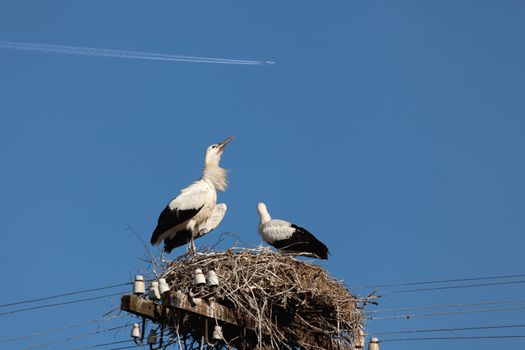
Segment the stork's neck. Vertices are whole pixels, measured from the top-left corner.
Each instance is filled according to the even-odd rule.
[[[265,207],[258,207],[258,211],[260,218],[260,224],[263,224],[271,220],[271,217],[269,213]]]
[[[210,163],[206,163],[201,178],[201,179],[210,181],[216,190],[224,192],[226,189],[228,184],[227,179],[227,170],[222,168],[218,164]]]

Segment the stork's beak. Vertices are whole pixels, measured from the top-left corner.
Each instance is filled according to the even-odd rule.
[[[223,141],[219,143],[219,149],[221,152],[223,151],[225,146],[235,138],[235,135],[233,135],[229,137]]]

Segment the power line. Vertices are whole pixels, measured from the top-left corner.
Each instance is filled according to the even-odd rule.
[[[525,324],[519,324],[517,325],[504,325],[484,326],[453,328],[430,329],[412,330],[390,331],[386,332],[374,333],[374,335],[380,335],[401,334],[420,333],[443,332],[465,331],[476,330],[497,329],[520,328],[525,327]]]
[[[76,336],[70,337],[63,339],[50,342],[43,344],[38,345],[24,348],[21,350],[29,350],[41,348],[63,343],[70,341],[87,337],[95,335],[112,331],[126,327],[129,327],[128,323],[127,325],[123,325],[106,329],[100,330],[95,331],[78,335]]]
[[[72,350],[81,350],[92,349],[105,346],[120,344],[131,342],[133,340],[124,340],[120,341],[116,341],[108,343],[99,344],[81,347],[79,347],[71,349]],[[132,347],[136,347],[136,344],[135,346]]]
[[[428,306],[422,306],[408,307],[374,310],[368,311],[367,314],[372,314],[403,311],[423,310],[440,309],[458,307],[465,307],[485,305],[508,304],[525,303],[525,298],[520,300],[493,301],[473,303],[464,303],[444,305]]]
[[[467,278],[457,279],[435,280],[414,282],[396,283],[386,284],[382,284],[363,286],[358,286],[351,289],[357,290],[363,289],[378,288],[385,288],[401,286],[419,285],[432,284],[444,283],[461,282],[482,280],[501,279],[525,277],[525,274],[518,274],[514,275],[504,275],[484,277]]]
[[[135,344],[135,345],[123,347],[114,348],[106,349],[109,350],[119,350],[128,349],[132,349],[132,348],[136,349],[140,346]],[[165,349],[169,346],[175,344],[175,342],[172,342],[162,346],[163,349]]]
[[[115,284],[111,285],[94,288],[76,291],[62,293],[60,294],[34,299],[18,301],[5,304],[0,304],[0,307],[6,307],[13,306],[21,304],[30,303],[41,301],[58,298],[68,296],[97,291],[114,288],[133,284],[133,282],[127,282],[125,283]]]
[[[27,335],[9,338],[0,340],[0,344],[12,342],[31,338],[33,337],[45,335],[53,333],[57,333],[69,329],[81,327],[90,324],[100,322],[104,322],[112,320],[123,316],[115,316],[106,318],[78,323],[69,325],[63,327],[47,330],[37,332]]]
[[[49,304],[26,308],[14,310],[2,313],[0,313],[0,316],[2,316],[23,312],[28,311],[45,308],[65,305],[70,304],[78,303],[95,300],[124,294],[126,292],[122,292],[118,293],[110,294],[94,297],[88,298],[69,301],[59,303]]]
[[[111,348],[107,350],[117,350],[130,349],[135,348],[135,349],[139,346],[135,345],[131,345],[133,346],[120,347],[116,348]]]
[[[393,291],[381,294],[381,296],[385,296],[393,294],[406,293],[416,292],[433,291],[440,290],[455,289],[468,288],[481,287],[501,285],[520,284],[525,283],[525,280],[521,280],[517,281],[498,282],[478,284],[462,285],[451,286],[439,287],[425,288],[421,288],[402,290]]]
[[[447,315],[467,314],[474,313],[495,312],[502,311],[508,311],[521,309],[525,309],[525,306],[519,306],[521,307],[503,308],[490,309],[476,310],[463,311],[449,312],[434,313],[422,314],[414,314],[398,315],[378,317],[371,317],[367,320],[374,320],[397,319],[408,319],[418,317],[444,316]]]
[[[119,350],[135,348],[135,349],[140,346],[138,345],[135,344],[135,345],[123,347],[114,348],[106,349],[109,350]],[[167,343],[161,346],[162,349],[166,349],[170,346],[177,343],[178,342],[174,340],[172,341]],[[71,349],[74,350],[81,350],[79,349]]]
[[[442,340],[468,340],[491,339],[502,339],[521,338],[525,338],[525,335],[502,335],[498,336],[469,336],[447,337],[432,337],[410,338],[400,338],[380,340],[380,343],[388,342],[405,341],[419,341]]]

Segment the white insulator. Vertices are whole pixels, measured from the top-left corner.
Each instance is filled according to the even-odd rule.
[[[217,275],[215,271],[213,270],[209,270],[206,277],[206,281],[207,285],[211,287],[220,285],[219,284],[219,280]]]
[[[140,275],[136,275],[135,277],[135,281],[133,287],[133,294],[140,295],[145,294],[145,288],[144,277]]]
[[[156,344],[158,341],[157,336],[155,330],[151,329],[149,335],[147,339],[147,343],[151,345]]]
[[[379,339],[376,337],[372,337],[369,342],[368,350],[380,350],[379,343]]]
[[[163,278],[159,278],[158,282],[159,284],[159,291],[160,295],[163,295],[165,292],[170,290],[170,288],[165,279]]]
[[[201,269],[196,269],[194,273],[194,285],[196,285],[198,286],[206,284],[206,279]]]
[[[137,339],[141,338],[141,335],[139,325],[140,324],[136,323],[132,325],[131,337]]]
[[[149,293],[149,298],[153,300],[159,300],[160,298],[159,283],[156,281],[152,281],[150,286]]]
[[[214,328],[212,338],[212,340],[217,341],[223,340],[223,338],[222,327],[217,325]]]

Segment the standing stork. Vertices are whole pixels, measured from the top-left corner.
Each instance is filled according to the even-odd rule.
[[[209,146],[206,151],[204,168],[200,179],[181,191],[178,196],[169,202],[158,218],[158,223],[151,237],[151,244],[157,245],[164,241],[164,251],[168,253],[176,247],[189,244],[188,249],[194,252],[197,250],[193,241],[216,228],[222,220],[227,210],[226,204],[216,204],[217,196],[217,191],[225,191],[227,187],[227,170],[220,167],[219,163],[225,147],[236,136],[232,136],[221,142]]]
[[[328,259],[328,248],[308,231],[301,227],[283,220],[276,219],[272,219],[264,203],[259,203],[257,207],[260,219],[259,232],[264,241],[268,243],[284,253],[293,253],[305,255],[322,259]]]

